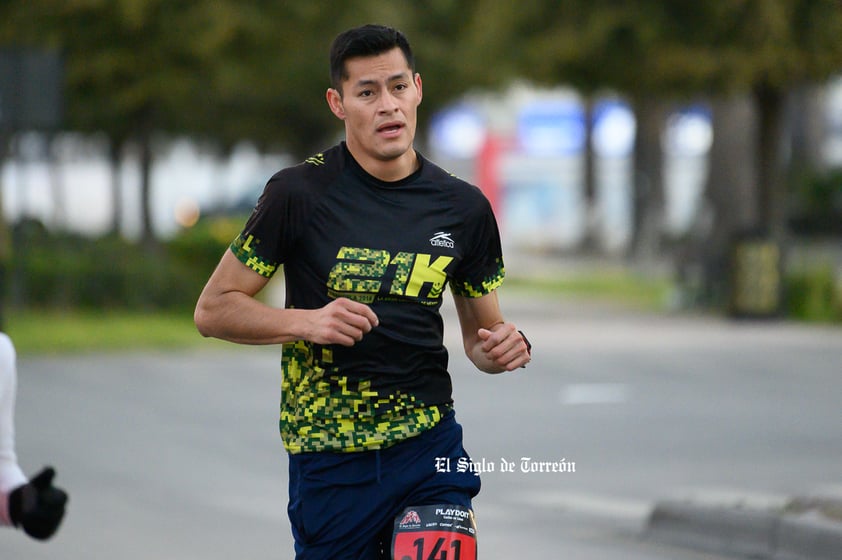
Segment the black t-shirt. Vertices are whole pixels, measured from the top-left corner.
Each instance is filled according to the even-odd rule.
[[[379,325],[352,347],[317,345],[303,340],[284,345],[282,356],[283,377],[280,428],[285,447],[292,453],[315,451],[352,451],[380,448],[433,427],[452,403],[447,351],[443,345],[443,323],[439,312],[446,283],[455,294],[474,298],[488,294],[501,284],[504,274],[498,228],[489,203],[480,190],[419,157],[420,169],[401,181],[387,183],[370,176],[354,160],[343,143],[280,172],[271,177],[243,231],[230,246],[236,257],[256,272],[269,278],[283,265],[287,308],[316,309],[341,296],[368,304],[379,317]]]

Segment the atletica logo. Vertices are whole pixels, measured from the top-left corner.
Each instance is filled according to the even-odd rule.
[[[445,232],[437,232],[430,240],[431,245],[439,247],[454,248],[454,242],[451,238],[451,233]]]

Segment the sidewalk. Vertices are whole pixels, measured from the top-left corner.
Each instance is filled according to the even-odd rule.
[[[673,545],[736,558],[756,558],[764,560],[842,560],[842,485],[799,496],[762,496],[736,493],[698,494],[686,498],[662,500],[653,504],[644,524],[643,533],[644,538]],[[572,335],[572,329],[564,330],[566,324],[599,323],[601,337],[622,340],[633,338],[636,345],[653,344],[653,351],[664,345],[715,349],[761,339],[771,344],[776,331],[798,332],[797,336],[816,340],[817,335],[838,338],[838,330],[824,325],[810,325],[784,321],[762,322],[737,322],[718,315],[680,314],[631,309],[606,303],[564,298],[548,300],[523,292],[503,292],[505,310],[522,321],[544,320],[556,323],[565,336]],[[552,278],[621,270],[630,270],[655,277],[670,277],[669,263],[652,263],[647,267],[609,259],[568,258],[514,253],[507,261],[507,270],[512,278]],[[647,328],[646,336],[639,330],[642,323]],[[682,329],[689,324],[693,324],[693,330]],[[535,336],[541,346],[540,330]],[[553,343],[551,336],[544,344]],[[636,336],[628,335],[633,328]]]
[[[718,554],[774,560],[842,560],[842,486],[816,494],[789,498],[771,496],[699,496],[685,500],[670,500],[657,503],[649,517],[644,534],[646,538]]]

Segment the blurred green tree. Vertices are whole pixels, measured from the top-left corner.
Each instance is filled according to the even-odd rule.
[[[281,3],[264,0],[235,1],[231,0],[10,0],[0,8],[0,38],[5,42],[48,44],[63,50],[67,65],[67,129],[88,133],[105,133],[110,144],[115,200],[120,199],[119,169],[126,147],[135,147],[141,164],[142,238],[151,244],[155,241],[151,215],[151,173],[157,143],[175,135],[187,135],[224,154],[241,139],[255,142],[265,150],[282,150],[299,156],[321,147],[339,130],[325,104],[324,93],[328,85],[327,55],[331,38],[344,28],[380,17],[400,20],[398,7],[365,0],[351,6],[319,0],[303,3]]]
[[[783,242],[786,229],[786,103],[791,91],[823,82],[842,69],[842,12],[838,0],[733,0],[718,2],[687,2],[683,0],[647,0],[623,4],[609,0],[524,0],[515,7],[490,0],[477,0],[458,60],[467,61],[468,82],[497,86],[521,77],[545,84],[571,84],[588,96],[606,90],[628,96],[637,113],[635,253],[654,253],[658,244],[662,201],[660,138],[666,112],[674,103],[705,100],[712,104],[715,130],[707,196],[716,220],[703,241],[705,259],[723,260],[734,235],[749,228]],[[728,279],[721,274],[709,280],[720,284]],[[712,274],[721,273],[721,268],[713,267]]]
[[[154,133],[161,131],[182,131],[185,112],[200,111],[203,79],[202,62],[184,38],[195,32],[190,15],[192,3],[160,0],[85,1],[33,0],[13,9],[18,22],[11,39],[25,43],[44,43],[62,49],[66,62],[66,128],[87,133],[106,133],[111,147],[110,153],[117,166],[124,146],[130,142],[137,146],[141,164],[141,220],[143,241],[153,242],[150,200]]]
[[[425,120],[439,106],[470,89],[501,86],[521,77],[542,84],[572,84],[589,96],[607,90],[627,95],[638,111],[638,175],[649,179],[638,222],[640,230],[655,226],[661,201],[659,134],[669,101],[705,97],[715,99],[742,92],[753,96],[758,115],[757,156],[753,162],[738,162],[757,170],[757,224],[771,231],[780,229],[782,209],[781,148],[784,95],[797,84],[819,81],[842,67],[842,13],[836,0],[730,0],[726,2],[686,2],[682,0],[644,0],[632,4],[605,0],[524,0],[514,5],[491,0],[407,2],[360,0],[352,4],[316,0],[291,4],[259,0],[6,0],[0,7],[0,40],[56,45],[67,53],[67,125],[74,130],[106,133],[116,169],[126,146],[137,146],[143,163],[144,231],[152,237],[149,203],[149,177],[156,135],[190,135],[224,154],[241,139],[256,141],[263,149],[283,150],[301,156],[326,144],[341,129],[324,105],[324,91],[327,86],[327,53],[332,36],[349,26],[372,20],[402,26],[412,36],[425,82]]]

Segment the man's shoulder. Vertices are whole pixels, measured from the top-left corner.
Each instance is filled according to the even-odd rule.
[[[453,198],[457,200],[461,200],[470,205],[480,204],[488,200],[480,188],[428,159],[424,158],[423,163],[424,167],[423,176],[426,180],[439,186],[439,188],[444,189]]]
[[[344,165],[344,156],[341,146],[337,145],[327,150],[313,154],[296,164],[277,171],[269,180],[267,186],[270,190],[292,192],[304,192],[311,191],[314,185],[325,185],[329,178],[340,173]]]
[[[469,187],[473,186],[467,181],[448,170],[442,167],[435,162],[427,158],[419,153],[418,156],[422,162],[423,168],[423,174],[427,179],[447,182]]]
[[[328,149],[311,155],[306,158],[294,167],[303,172],[316,172],[342,168],[345,162],[345,151],[342,144],[336,144]]]

